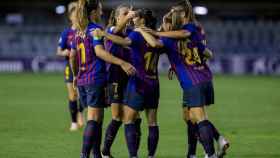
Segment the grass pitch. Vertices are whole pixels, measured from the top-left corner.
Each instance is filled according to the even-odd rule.
[[[74,133],[69,132],[70,120],[67,104],[66,90],[61,74],[0,74],[0,81],[0,158],[78,158],[81,146],[82,136],[82,130]],[[215,76],[216,105],[210,107],[209,112],[209,117],[216,126],[231,142],[231,147],[227,157],[230,158],[280,158],[280,119],[279,115],[280,109],[280,79],[276,77],[265,77],[245,76],[241,77],[223,76]],[[186,134],[185,125],[182,120],[181,111],[181,92],[177,80],[168,81],[166,77],[162,75],[161,80],[161,96],[159,113],[160,135],[160,140],[157,155],[158,158],[181,158],[185,157],[186,141]],[[127,158],[128,154],[125,142],[123,129],[121,129],[113,147],[112,153],[117,158]],[[141,127],[143,133],[139,157],[142,158],[147,156],[146,144],[147,128],[145,120]],[[110,109],[106,110],[105,121],[103,128],[105,129],[110,119]],[[204,154],[199,146],[198,157],[202,158]]]

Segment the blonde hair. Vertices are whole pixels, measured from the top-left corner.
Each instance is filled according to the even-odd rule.
[[[131,7],[125,4],[122,4],[120,5],[115,9],[113,10],[112,11],[110,15],[107,27],[108,28],[116,25],[117,21],[118,20],[116,20],[120,13],[120,10],[123,8],[129,8]]]
[[[177,5],[173,7],[172,8],[171,13],[172,11],[172,26],[174,30],[177,30],[181,28],[183,24],[182,23],[182,19],[181,21],[182,16],[182,12],[186,13],[184,14],[185,18],[188,18],[189,22],[197,24],[197,21],[195,15],[193,11],[193,8],[189,0],[184,0]]]
[[[90,15],[93,10],[97,10],[99,6],[99,0],[78,0],[77,10],[76,14],[77,20],[77,26],[78,31],[83,32],[84,32],[86,28],[89,23],[90,19]]]

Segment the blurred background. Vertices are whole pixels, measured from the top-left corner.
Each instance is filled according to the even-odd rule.
[[[263,1],[251,0],[193,0],[192,3],[199,20],[205,28],[207,33],[208,46],[215,52],[215,59],[211,61],[211,68],[216,73],[237,74],[249,74],[280,75],[280,2],[276,0],[267,0]],[[13,0],[9,1],[0,1],[0,72],[21,72],[25,71],[32,72],[54,72],[63,70],[63,63],[55,57],[56,49],[60,33],[68,26],[67,17],[66,19],[67,5],[71,0]],[[160,24],[162,16],[172,5],[176,3],[176,0],[104,0],[104,9],[105,19],[110,13],[111,9],[122,3],[131,3],[137,8],[147,7],[154,10]],[[162,57],[159,68],[162,73],[168,68],[168,62],[166,57]]]

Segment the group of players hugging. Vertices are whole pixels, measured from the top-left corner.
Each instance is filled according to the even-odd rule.
[[[137,158],[141,136],[141,121],[140,112],[145,111],[148,125],[148,136],[147,140],[148,158],[154,158],[159,140],[159,126],[157,120],[157,112],[160,96],[158,68],[159,55],[166,53],[171,65],[168,75],[171,79],[175,73],[181,86],[183,94],[183,115],[187,127],[188,145],[186,158],[196,158],[197,141],[202,145],[205,152],[205,158],[223,158],[230,143],[223,137],[209,120],[205,108],[214,103],[214,91],[212,81],[212,74],[206,62],[212,57],[212,53],[206,44],[205,33],[202,27],[196,19],[189,1],[185,0],[172,6],[167,14],[165,14],[159,29],[157,29],[157,21],[151,9],[135,9],[130,5],[120,5],[112,11],[108,24],[105,29],[101,26],[102,6],[100,0],[79,0],[69,4],[68,14],[71,25],[61,34],[57,54],[66,58],[65,79],[69,96],[69,105],[72,121],[70,130],[74,131],[81,127],[85,124],[81,154],[80,158],[89,158],[91,151],[94,158],[112,158],[111,147],[121,125],[124,124],[125,137],[130,158]],[[102,149],[101,151],[102,131],[102,126],[104,114],[104,109],[109,103],[112,113],[112,119],[106,130]],[[87,107],[87,123],[83,122],[82,115],[83,107]],[[215,152],[214,141],[217,141],[218,147]]]

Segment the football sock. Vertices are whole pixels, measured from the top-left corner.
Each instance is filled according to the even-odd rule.
[[[214,142],[213,137],[213,132],[212,128],[210,124],[210,121],[206,120],[203,121],[199,123],[198,124],[198,128],[199,138],[201,143],[204,148],[205,151],[207,155],[211,155],[215,154]]]
[[[71,120],[73,123],[77,123],[77,119],[78,109],[77,101],[69,101],[69,108],[71,116]]]
[[[142,120],[143,119],[140,118],[136,119],[135,123],[136,127],[136,136],[137,138],[136,140],[137,144],[136,142],[137,146],[137,150],[139,150],[141,139],[141,124]]]
[[[192,155],[196,155],[196,151],[198,138],[198,126],[195,122],[195,124],[190,121],[187,122],[188,139],[188,156]]]
[[[148,149],[149,155],[147,156],[153,157],[155,154],[157,147],[159,139],[159,127],[157,126],[149,126],[148,144]]]
[[[105,155],[110,155],[110,150],[113,143],[120,127],[122,125],[122,121],[112,120],[108,126],[106,132],[105,136],[103,149],[102,152]]]
[[[102,158],[100,148],[101,148],[102,134],[102,123],[97,123],[94,131],[95,133],[95,140],[93,146],[93,157],[96,158]]]
[[[125,134],[127,146],[129,151],[130,157],[137,157],[137,134],[136,125],[133,123],[129,124],[126,124],[125,127]]]
[[[218,141],[219,140],[220,134],[213,124],[210,122],[209,121],[211,128],[212,126],[213,135],[216,141]]]
[[[78,110],[81,114],[83,112],[84,108],[84,107],[80,101],[79,102],[78,106]]]
[[[84,130],[83,141],[81,156],[81,157],[88,158],[89,158],[90,153],[94,146],[95,151],[94,152],[95,154],[97,146],[99,140],[98,139],[102,140],[100,139],[102,138],[97,138],[101,136],[100,132],[101,126],[98,122],[91,120],[92,121],[88,121]]]

